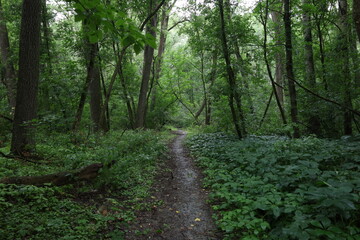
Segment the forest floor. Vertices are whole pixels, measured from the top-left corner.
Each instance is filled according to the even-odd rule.
[[[159,207],[154,205],[149,211],[142,211],[137,214],[137,219],[130,227],[126,234],[126,239],[156,239],[179,240],[210,240],[221,239],[221,236],[217,230],[212,219],[211,207],[207,203],[207,198],[208,192],[203,188],[201,183],[202,177],[201,173],[194,163],[183,143],[186,136],[186,132],[179,130],[174,132],[176,136],[169,146],[169,153],[160,169],[153,187],[152,192],[151,201],[156,200],[161,203]]]

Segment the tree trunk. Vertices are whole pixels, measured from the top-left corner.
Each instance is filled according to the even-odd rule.
[[[349,28],[348,9],[348,5],[347,0],[339,0],[340,25],[340,31],[341,31],[339,39],[340,43],[340,54],[342,61],[341,63],[342,67],[342,91],[344,104],[348,109],[344,109],[344,119],[343,123],[344,129],[344,135],[352,135],[352,113],[349,109],[352,109],[351,85],[350,69],[349,64],[349,44],[350,40],[349,36],[350,34]]]
[[[275,72],[276,92],[282,107],[284,106],[284,91],[282,86],[284,86],[284,74],[285,76],[284,62],[283,41],[283,32],[281,29],[281,14],[277,11],[271,11],[272,20],[273,20],[275,27],[275,42],[276,48],[275,57],[276,67]]]
[[[357,42],[357,37],[355,32],[355,29],[352,29],[351,33],[350,42],[350,50],[352,62],[352,70],[354,73],[353,78],[354,76],[354,84],[356,89],[359,89],[360,87],[360,63],[358,47]],[[356,92],[353,97],[354,97],[354,100],[359,94],[357,90]]]
[[[235,77],[238,76],[239,71],[243,81],[240,81],[240,85],[242,82],[244,85],[243,91],[246,96],[247,96],[249,104],[248,106],[251,114],[254,114],[254,107],[252,97],[250,93],[248,81],[249,79],[249,75],[246,68],[245,64],[246,64],[241,55],[238,40],[235,36],[230,34],[229,37],[229,46],[234,49],[234,51],[239,67],[238,71],[236,70],[234,71]],[[225,0],[224,7],[225,13],[224,11],[224,15],[228,16],[226,18],[229,24],[229,25],[233,25],[232,22],[232,17],[231,4],[230,0]]]
[[[22,155],[25,151],[32,152],[35,150],[35,125],[31,122],[37,118],[37,98],[39,75],[40,42],[41,9],[41,0],[23,0],[20,36],[19,57],[19,75],[17,87],[17,93],[11,146],[11,152],[16,155]]]
[[[311,0],[303,0],[302,2],[304,6],[303,21],[303,34],[305,42],[305,48],[304,46],[305,52],[305,78],[309,84],[309,88],[316,93],[316,81],[315,68],[313,50],[313,42],[312,33],[311,18],[310,14],[306,10],[307,5],[311,4]],[[313,95],[310,95],[308,103],[309,115],[308,122],[310,133],[314,134],[318,136],[321,134],[320,124],[320,120],[316,112],[318,109],[316,104],[317,100]]]
[[[229,104],[232,115],[233,123],[237,134],[240,139],[243,137],[242,128],[241,123],[240,125],[236,110],[234,100],[234,98],[237,102],[240,98],[236,97],[237,93],[236,80],[234,72],[231,65],[230,57],[227,40],[224,13],[224,9],[223,0],[218,0],[219,10],[220,14],[221,34],[221,38],[223,53],[224,59],[225,57],[227,76],[228,74],[229,90]],[[242,114],[240,112],[240,119],[242,118]],[[237,110],[241,111],[241,108]]]
[[[158,48],[158,52],[155,63],[154,84],[152,94],[150,109],[152,111],[154,110],[156,105],[157,89],[157,82],[159,81],[161,72],[161,67],[163,58],[163,54],[165,50],[167,37],[169,18],[169,14],[171,10],[171,5],[169,8],[168,5],[170,4],[165,3],[162,10],[161,23],[161,28],[159,44]]]
[[[207,106],[205,114],[205,125],[210,125],[211,123],[211,100],[209,97],[206,106],[207,104]]]
[[[83,112],[84,107],[86,102],[87,94],[90,85],[93,79],[95,72],[95,62],[97,51],[96,45],[94,44],[90,44],[90,47],[87,58],[88,59],[87,68],[87,74],[84,86],[83,87],[80,98],[78,108],[76,113],[74,122],[73,123],[72,130],[76,131],[79,128]]]
[[[8,30],[6,24],[6,19],[4,18],[2,6],[0,0],[0,42],[1,60],[4,70],[5,74],[4,75],[4,84],[7,90],[7,94],[8,100],[9,105],[12,110],[10,111],[13,113],[16,103],[16,75],[15,70],[13,64],[11,60],[12,55],[10,50],[10,46],[8,34]]]
[[[263,47],[264,51],[263,53],[266,66],[273,90],[270,98],[267,105],[266,110],[262,119],[260,123],[260,128],[262,124],[262,123],[265,118],[269,108],[271,101],[273,95],[275,95],[275,99],[279,110],[282,121],[284,125],[287,125],[287,122],[283,105],[281,98],[282,95],[283,97],[283,90],[280,85],[276,85],[276,80],[274,80],[272,72],[268,58],[268,54],[267,39],[268,39],[267,26],[269,11],[269,2],[270,1],[266,0],[266,4],[265,15],[262,22],[264,30],[264,36]],[[281,91],[279,93],[278,90],[280,87]],[[282,60],[281,59],[281,65],[283,65]],[[278,65],[276,68],[277,72],[278,70]],[[282,71],[281,74],[282,76]],[[282,83],[282,78],[281,81]]]
[[[293,125],[293,138],[299,138],[300,134],[298,126],[298,117],[297,98],[295,85],[294,81],[295,77],[293,69],[292,43],[292,32],[290,6],[290,0],[284,0],[284,19],[285,31],[286,65],[286,69],[288,84],[290,101],[291,109],[291,118]]]
[[[101,117],[102,111],[102,104],[101,85],[100,83],[101,79],[100,72],[99,63],[100,62],[96,61],[99,51],[98,48],[98,44],[89,44],[89,47],[94,49],[95,50],[91,51],[95,53],[89,57],[94,58],[92,61],[94,64],[91,66],[89,66],[88,73],[90,76],[89,90],[90,96],[90,102],[91,120],[92,118],[94,132],[103,131],[107,131],[105,117]],[[92,67],[92,69],[89,68]]]
[[[50,37],[49,18],[47,9],[46,0],[42,0],[42,23],[41,27],[42,32],[42,36],[41,55],[45,55],[45,61],[42,61],[41,68],[41,72],[43,73],[44,79],[49,79],[47,78],[52,77],[53,72],[52,65],[52,59],[50,47],[51,40]],[[49,84],[45,84],[42,86],[40,82],[40,96],[42,93],[42,99],[44,99],[41,103],[40,107],[43,106],[43,107],[46,111],[50,111],[51,107],[50,94]]]
[[[216,50],[213,51],[212,62],[212,68],[210,73],[209,80],[210,86],[207,88],[210,89],[212,87],[216,79],[217,73],[218,51]],[[211,101],[211,97],[209,93],[207,95],[207,100],[205,103],[206,108],[205,115],[205,125],[210,125],[211,123],[211,113],[212,111],[211,106],[212,102]],[[208,89],[207,91],[209,91]]]
[[[360,42],[360,0],[353,0],[353,17],[357,33],[359,40]]]
[[[144,60],[142,78],[141,86],[139,94],[139,98],[138,102],[137,111],[135,122],[135,128],[144,128],[145,124],[147,105],[147,96],[149,88],[149,84],[151,75],[151,71],[153,60],[154,53],[154,49],[150,46],[146,44],[144,52]],[[157,18],[156,13],[150,21],[146,28],[146,33],[152,35],[156,39],[156,32]],[[149,7],[149,13],[151,13],[156,6],[156,0],[150,0]]]

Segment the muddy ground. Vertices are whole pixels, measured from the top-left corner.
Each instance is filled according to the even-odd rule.
[[[145,212],[143,211],[138,213],[137,220],[126,233],[126,239],[132,240],[141,239],[191,240],[214,240],[221,239],[221,235],[217,230],[211,217],[212,213],[210,208],[206,201],[208,192],[202,188],[201,183],[202,178],[199,169],[194,165],[193,160],[188,154],[183,142],[186,135],[185,131],[179,131],[173,132],[177,135],[169,146],[170,150],[169,154],[160,170],[153,188],[152,199],[157,200],[163,203],[159,206],[155,206],[149,211]]]

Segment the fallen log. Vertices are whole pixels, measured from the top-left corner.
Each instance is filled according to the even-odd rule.
[[[95,163],[73,171],[62,172],[51,174],[39,176],[28,176],[8,177],[0,179],[0,183],[5,184],[29,185],[42,186],[46,184],[51,184],[55,186],[61,186],[83,181],[88,181],[93,179],[97,177],[99,173],[99,171],[104,165],[100,163]]]

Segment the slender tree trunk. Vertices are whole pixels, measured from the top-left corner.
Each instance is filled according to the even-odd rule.
[[[309,88],[316,93],[316,79],[314,59],[313,48],[312,28],[311,23],[311,17],[309,13],[304,9],[303,18],[303,32],[305,43],[305,48],[304,46],[305,52],[305,78],[309,84]],[[316,104],[317,100],[314,96],[310,95],[308,100],[309,106],[308,108],[310,113],[309,114],[308,122],[310,133],[314,134],[318,136],[321,134],[320,127],[321,127],[320,120],[316,112],[318,108],[317,108]],[[311,0],[303,0],[302,2],[304,6],[311,4]]]
[[[298,126],[298,118],[297,97],[296,90],[294,81],[295,77],[293,69],[292,43],[292,33],[290,5],[290,0],[284,0],[284,14],[285,36],[286,59],[286,69],[288,84],[290,101],[291,109],[291,118],[293,125],[293,138],[299,138],[300,134]]]
[[[11,153],[18,155],[22,155],[26,152],[33,152],[35,149],[35,125],[31,122],[37,118],[37,98],[39,75],[40,42],[41,9],[41,0],[23,0],[22,13],[20,36],[19,57],[19,75],[17,87],[17,93],[11,146]]]
[[[118,73],[121,72],[123,56],[124,58],[126,51],[131,45],[130,43],[129,45],[123,46],[117,61],[116,62],[115,68],[111,76],[110,82],[107,89],[105,98],[104,99],[104,106],[108,106],[113,89],[114,84]],[[167,0],[162,0],[156,7],[156,9],[148,15],[148,16],[143,22],[139,28],[141,32],[142,30],[143,32],[144,27],[156,14],[165,2]],[[132,96],[130,96],[133,107],[131,108],[135,109],[134,106]],[[103,111],[107,110],[104,107],[102,111]],[[145,96],[146,100],[147,96]]]
[[[324,42],[323,33],[322,33],[320,20],[317,20],[316,25],[317,25],[317,29],[319,44],[320,59],[321,63],[322,75],[322,81],[324,84],[324,89],[327,90],[328,90],[328,85],[326,75],[326,70],[325,57]]]
[[[100,125],[103,131],[106,132],[110,130],[110,115],[108,103],[107,105],[103,104],[102,97],[102,96],[105,98],[107,94],[106,93],[106,88],[104,76],[102,68],[102,60],[99,54],[98,56],[98,64],[100,75],[100,89],[102,89],[103,96],[100,92],[101,103],[102,107],[101,106],[100,121]]]
[[[10,46],[8,34],[8,30],[6,24],[6,19],[4,18],[2,6],[0,0],[0,42],[1,60],[2,64],[4,67],[5,72],[4,79],[4,83],[7,90],[7,92],[8,102],[11,109],[11,114],[14,111],[16,103],[16,75],[15,70],[13,64],[11,60],[12,55],[10,50]]]
[[[208,99],[207,104],[207,106],[205,114],[205,125],[210,125],[211,123],[211,99]]]
[[[167,36],[169,19],[169,15],[171,10],[171,6],[167,6],[170,4],[166,3],[165,3],[162,10],[161,21],[161,28],[159,44],[158,48],[158,52],[155,63],[154,84],[152,94],[150,109],[152,111],[154,110],[156,105],[157,91],[157,82],[159,81],[161,74],[161,69],[164,51],[165,51]]]
[[[121,82],[122,89],[126,104],[128,113],[129,120],[131,128],[134,128],[135,119],[134,114],[135,116],[134,111],[135,107],[133,103],[132,98],[129,94],[129,93],[125,79],[125,77],[123,71],[122,65],[121,63],[119,70],[120,84]]]
[[[252,97],[250,93],[248,81],[249,77],[248,71],[247,73],[246,68],[246,64],[242,57],[240,52],[240,48],[238,43],[238,39],[234,36],[230,34],[229,39],[230,45],[233,45],[234,52],[239,66],[239,71],[241,75],[243,81],[240,82],[244,84],[244,90],[246,91],[243,91],[246,95],[248,99],[250,112],[252,114],[254,114],[254,107]],[[227,20],[230,25],[232,25],[232,16],[231,5],[230,0],[225,0],[225,13],[223,13],[227,16]],[[235,77],[238,75],[238,71],[234,71]],[[241,102],[241,98],[239,95],[240,100]]]
[[[276,65],[275,72],[276,92],[281,105],[282,106],[284,106],[284,91],[282,86],[284,86],[284,77],[285,73],[284,64],[283,40],[283,32],[281,29],[281,16],[279,12],[275,11],[271,11],[271,16],[273,21],[275,25],[275,42],[276,46],[275,59]]]
[[[74,122],[73,123],[72,130],[76,131],[79,128],[83,112],[84,107],[86,102],[87,94],[90,85],[93,79],[95,72],[94,73],[95,67],[95,62],[97,51],[96,45],[94,44],[89,44],[90,48],[86,51],[88,51],[87,56],[87,74],[86,78],[80,97],[78,108],[76,113]]]
[[[52,59],[50,47],[50,41],[51,43],[50,35],[50,31],[49,24],[48,20],[49,18],[47,10],[46,0],[42,0],[42,33],[42,37],[41,54],[45,54],[45,61],[42,62],[41,67],[41,72],[45,74],[45,79],[52,76],[53,72],[52,65]],[[45,110],[50,111],[51,106],[50,102],[50,97],[49,84],[45,84],[43,87],[40,82],[40,89],[42,94],[43,94],[42,98],[43,98],[42,104]]]
[[[234,100],[237,93],[236,80],[234,72],[231,65],[230,56],[228,49],[228,44],[227,42],[226,31],[224,13],[224,9],[223,0],[218,0],[219,10],[220,14],[221,34],[222,47],[223,51],[223,55],[225,59],[226,65],[226,70],[228,75],[229,89],[229,105],[231,110],[234,127],[237,134],[240,139],[243,137],[242,131],[241,130],[242,128],[238,118],[235,106]],[[242,116],[241,114],[240,119]],[[241,111],[241,109],[238,110]]]
[[[359,40],[360,42],[360,0],[353,0],[353,17],[357,33]]]
[[[350,34],[349,28],[348,9],[348,5],[347,0],[339,0],[338,3],[339,3],[340,23],[340,29],[341,31],[339,40],[340,42],[340,55],[342,59],[342,77],[343,81],[342,85],[343,93],[343,98],[344,104],[348,109],[344,109],[344,120],[343,124],[344,128],[344,135],[352,135],[352,114],[349,109],[353,109],[352,108],[351,83],[350,71],[349,62],[349,44],[350,40],[349,36]]]
[[[360,86],[360,63],[358,47],[357,42],[357,37],[355,32],[355,29],[352,29],[351,33],[350,44],[350,50],[352,62],[352,70],[354,73],[354,87],[359,90]],[[359,94],[357,90],[356,92],[353,97],[355,98],[360,95]]]
[[[271,83],[273,89],[269,102],[268,102],[264,116],[261,121],[260,126],[261,127],[263,119],[264,120],[271,102],[272,96],[275,95],[275,99],[279,110],[282,121],[284,125],[287,125],[287,122],[283,105],[283,97],[281,100],[281,96],[283,96],[283,89],[278,85],[276,84],[276,80],[274,80],[272,72],[268,58],[268,52],[267,41],[268,37],[267,30],[267,26],[269,11],[269,2],[270,1],[266,0],[266,4],[265,15],[262,21],[263,26],[264,30],[263,52],[267,70]],[[278,88],[281,88],[281,92],[278,92]],[[283,65],[282,60],[281,61],[281,65]]]
[[[151,75],[151,71],[153,60],[154,53],[154,49],[146,44],[144,52],[144,59],[142,79],[138,102],[137,111],[135,122],[135,128],[144,128],[145,126],[146,115],[147,103],[147,96],[149,88],[149,84]],[[150,21],[146,28],[146,33],[152,35],[156,39],[156,32],[157,18],[155,14]],[[156,0],[150,0],[149,7],[149,13],[151,13],[156,6]]]

